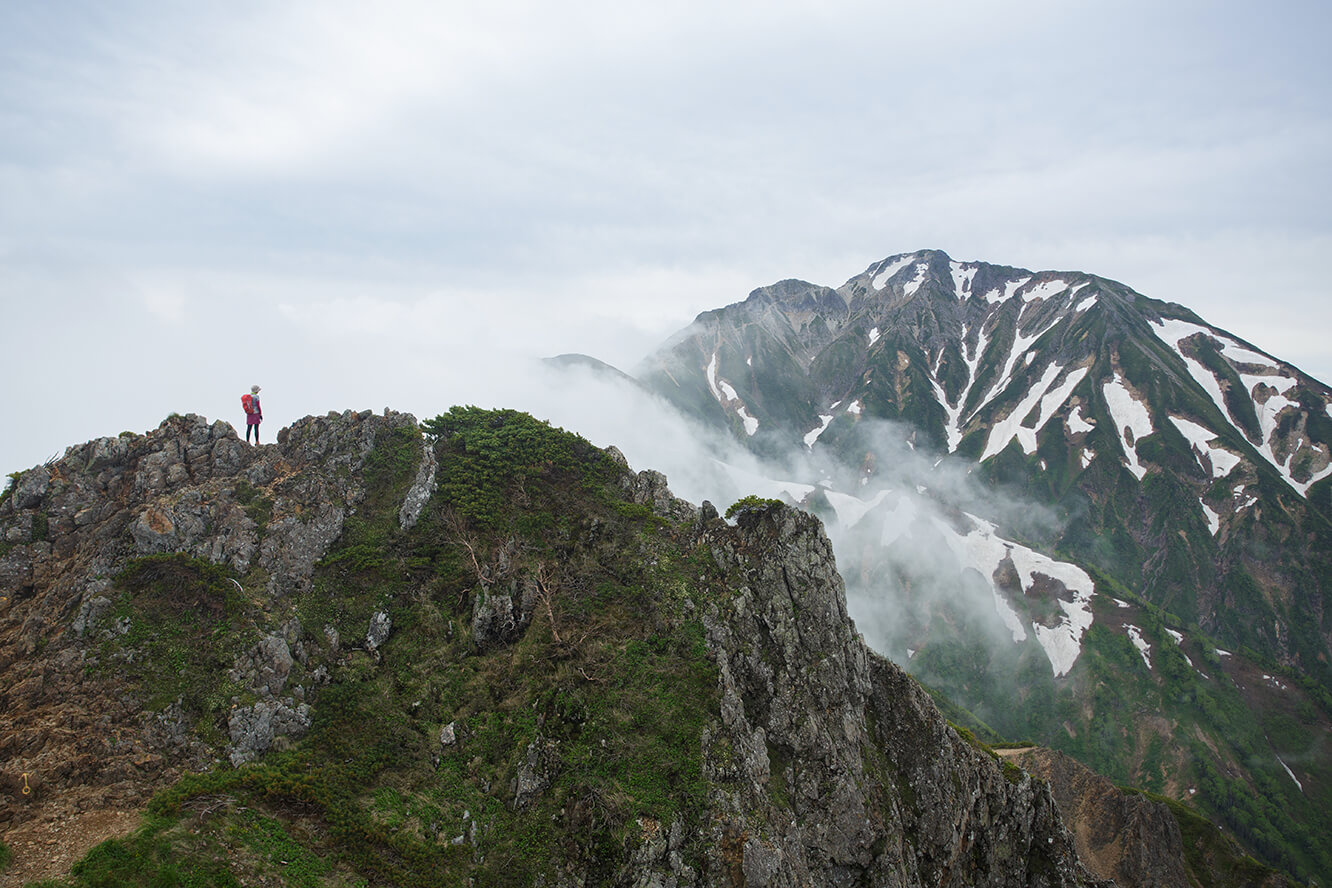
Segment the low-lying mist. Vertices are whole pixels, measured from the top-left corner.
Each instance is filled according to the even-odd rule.
[[[778,498],[807,509],[822,517],[845,582],[849,610],[872,649],[905,664],[926,641],[937,621],[965,622],[969,637],[983,639],[987,646],[1011,652],[1015,641],[1027,641],[1020,617],[996,591],[996,579],[972,566],[985,560],[974,548],[988,545],[992,562],[999,534],[1029,540],[1048,539],[1058,528],[1054,514],[1043,506],[984,483],[973,472],[973,463],[914,451],[902,426],[863,418],[857,424],[858,440],[875,451],[872,472],[836,459],[818,449],[794,448],[780,459],[760,458],[729,434],[703,428],[629,379],[578,365],[555,369],[545,364],[522,383],[494,393],[494,405],[522,409],[583,436],[598,445],[619,447],[635,470],[654,469],[666,474],[673,493],[696,504],[708,499],[721,511],[745,495]]]

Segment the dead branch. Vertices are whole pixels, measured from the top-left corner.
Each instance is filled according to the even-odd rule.
[[[544,603],[551,628],[552,635],[556,643],[562,643],[555,620],[551,600],[556,582],[552,574],[548,571],[544,562],[538,561],[537,566],[537,576],[536,580],[539,593],[538,599]]]
[[[446,509],[444,515],[444,521],[450,533],[450,542],[464,549],[467,554],[478,581],[483,587],[488,587],[491,579],[491,573],[489,564],[483,566],[478,557],[476,544],[474,539],[468,531],[462,519],[451,509]]]

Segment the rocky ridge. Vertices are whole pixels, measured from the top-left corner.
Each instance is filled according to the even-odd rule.
[[[307,418],[282,431],[277,444],[250,448],[225,421],[210,423],[197,415],[173,416],[151,433],[99,439],[68,449],[60,459],[21,474],[0,506],[0,759],[7,763],[0,775],[0,822],[9,843],[20,846],[26,836],[77,832],[65,824],[111,812],[136,811],[159,788],[226,757],[237,764],[260,754],[281,737],[298,737],[310,726],[305,694],[320,676],[311,675],[304,686],[288,687],[292,665],[305,656],[300,625],[269,626],[232,665],[236,686],[253,701],[228,711],[226,746],[209,745],[198,737],[176,701],[151,711],[100,663],[102,642],[128,633],[127,621],[115,619],[111,581],[133,558],[166,553],[185,553],[245,575],[244,594],[256,603],[258,614],[309,585],[311,572],[364,496],[361,468],[379,433],[416,424],[408,414],[347,413]]]
[[[387,609],[368,605],[354,635],[292,616],[291,601],[323,595],[311,577],[352,525],[388,513],[403,545],[433,545],[421,529],[453,515],[436,478],[453,444],[442,438],[426,448],[410,415],[347,413],[302,419],[265,447],[247,448],[227,424],[174,416],[148,435],[99,439],[21,475],[0,505],[0,689],[0,790],[5,840],[16,859],[5,880],[64,874],[50,864],[126,826],[125,816],[192,771],[244,777],[280,749],[298,749],[325,702],[325,688],[391,667],[400,633]],[[912,679],[864,646],[850,621],[830,545],[816,518],[779,505],[744,509],[733,525],[673,497],[659,472],[634,472],[617,467],[621,514],[640,506],[655,518],[640,520],[662,553],[703,552],[717,580],[676,591],[679,620],[701,622],[718,702],[698,739],[706,798],[700,811],[659,822],[641,816],[608,861],[608,845],[569,847],[550,864],[554,884],[691,885],[1075,885],[1098,884],[1082,867],[1046,784],[1000,762],[947,723]],[[476,576],[480,584],[453,600],[468,610],[467,644],[477,658],[508,656],[541,624],[567,659],[571,642],[559,640],[547,564],[527,570],[522,542],[513,537]],[[195,700],[186,689],[173,699],[125,675],[157,654],[139,626],[155,615],[123,608],[126,587],[171,619],[153,624],[164,634],[196,613],[232,613],[221,690]],[[473,791],[517,811],[542,809],[574,768],[564,756],[571,741],[539,734],[497,754],[513,762],[511,784],[480,781]],[[567,589],[591,586],[574,574],[583,552],[605,563],[603,518],[569,516],[588,530],[561,554]],[[433,738],[435,763],[476,741],[480,714],[471,723],[442,715],[421,736]],[[392,501],[380,502],[372,475],[385,458],[406,459]],[[466,811],[461,842],[484,868],[490,836]],[[606,680],[584,672],[584,689]],[[580,822],[577,808],[552,815]],[[440,836],[439,854],[459,845]]]

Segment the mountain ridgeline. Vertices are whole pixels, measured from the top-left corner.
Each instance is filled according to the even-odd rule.
[[[400,413],[312,416],[282,431],[276,444],[249,448],[226,423],[175,415],[151,433],[98,439],[17,476],[0,501],[0,761],[0,878],[51,885],[622,885],[626,886],[971,885],[1106,885],[1085,869],[1046,782],[1001,759],[965,729],[955,729],[905,672],[866,648],[850,620],[830,545],[817,518],[776,502],[741,503],[732,522],[673,497],[659,472],[632,472],[622,457],[518,412],[456,408],[422,425]],[[1184,873],[1182,834],[1167,829],[1136,871],[1141,884],[1183,884],[1155,876]],[[1206,845],[1239,859],[1213,828]]]
[[[1175,304],[1148,298],[1117,282],[1082,273],[1025,271],[920,251],[878,261],[837,289],[791,280],[755,290],[746,301],[703,314],[636,369],[640,384],[703,426],[722,430],[787,473],[756,492],[798,503],[826,517],[857,618],[869,641],[970,714],[975,729],[1054,745],[1113,778],[1187,801],[1217,818],[1261,855],[1294,871],[1332,884],[1332,748],[1328,742],[1332,695],[1332,390],[1305,373]]]

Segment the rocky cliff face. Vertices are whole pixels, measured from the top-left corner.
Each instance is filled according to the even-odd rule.
[[[850,622],[830,546],[817,519],[779,505],[743,509],[734,525],[672,497],[659,473],[633,471],[586,443],[520,415],[457,411],[421,431],[409,415],[344,414],[301,420],[271,445],[249,449],[227,424],[174,416],[148,435],[95,440],[19,477],[0,507],[0,823],[14,858],[7,881],[62,874],[94,841],[121,834],[156,793],[150,827],[83,861],[73,880],[116,879],[116,866],[280,881],[296,864],[328,883],[622,885],[1091,885],[1045,783],[997,760],[949,726],[910,677],[866,649]]]

